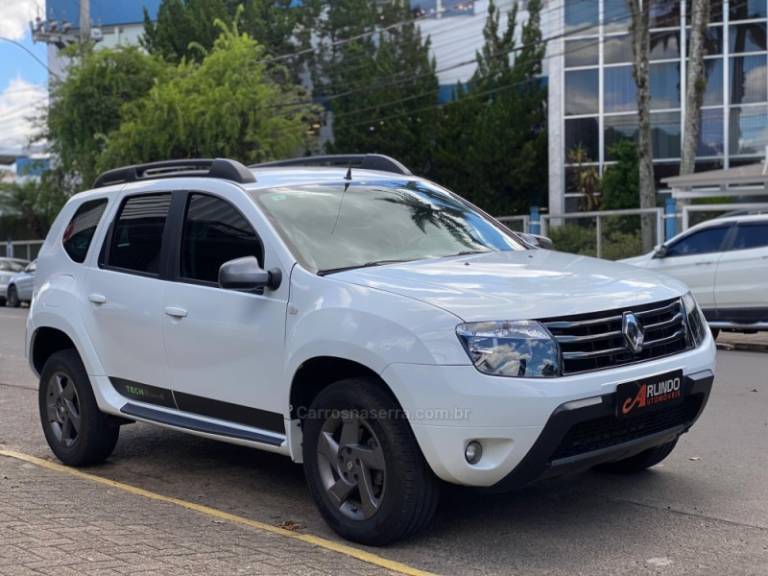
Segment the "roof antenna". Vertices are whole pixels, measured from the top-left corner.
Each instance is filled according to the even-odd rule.
[[[352,180],[352,169],[351,165],[350,165],[345,176],[345,180],[350,181]]]

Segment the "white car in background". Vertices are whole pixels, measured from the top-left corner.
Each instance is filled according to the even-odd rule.
[[[33,295],[34,281],[37,263],[34,261],[25,266],[23,270],[11,276],[7,283],[6,294],[6,306],[15,308],[21,306],[22,303],[31,303]]]
[[[7,290],[11,277],[19,272],[23,271],[29,263],[25,260],[1,257],[0,260],[0,306],[5,305],[6,301]]]
[[[732,216],[710,220],[694,226],[658,247],[651,253],[638,257],[626,259],[621,262],[649,269],[669,275],[687,284],[701,306],[714,334],[721,329],[743,331],[768,330],[768,214]]]

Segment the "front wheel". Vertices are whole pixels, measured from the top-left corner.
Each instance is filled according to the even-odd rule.
[[[70,466],[82,466],[100,463],[112,453],[119,436],[119,425],[99,410],[87,374],[80,358],[74,350],[63,350],[52,355],[46,362],[42,371],[39,388],[39,411],[44,434],[51,449],[59,460]]]
[[[633,456],[623,460],[602,464],[596,467],[596,470],[606,472],[622,474],[629,474],[641,472],[659,463],[667,457],[673,450],[677,443],[677,438],[671,442],[655,447],[651,448]]]
[[[322,515],[331,528],[344,538],[367,545],[383,545],[411,535],[425,527],[433,516],[438,500],[438,482],[425,461],[402,410],[391,395],[371,380],[364,378],[351,378],[336,383],[323,390],[314,401],[303,423],[303,454],[305,474],[312,495]]]

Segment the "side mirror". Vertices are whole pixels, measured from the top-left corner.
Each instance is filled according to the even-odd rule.
[[[247,256],[228,261],[221,265],[219,272],[219,286],[225,289],[262,293],[264,288],[275,290],[281,285],[282,273],[277,267],[267,271],[263,270],[255,256]]]
[[[667,254],[667,247],[664,245],[655,246],[653,258],[664,258]]]

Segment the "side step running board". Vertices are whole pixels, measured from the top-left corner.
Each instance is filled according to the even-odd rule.
[[[174,414],[144,406],[127,403],[121,408],[121,412],[127,416],[155,422],[174,427],[213,435],[238,439],[276,446],[281,446],[285,440],[265,434],[243,430],[225,425],[208,422],[180,414]]]

